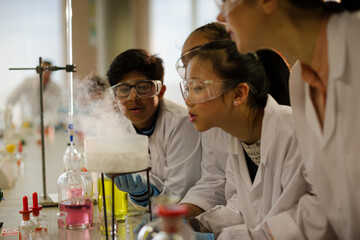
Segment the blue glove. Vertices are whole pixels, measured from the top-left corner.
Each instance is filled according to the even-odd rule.
[[[146,206],[148,203],[147,187],[147,183],[145,179],[143,179],[140,175],[126,174],[127,175],[122,175],[115,177],[114,182],[118,189],[125,192],[128,192],[132,201],[139,205]],[[150,191],[151,196],[155,196],[159,195],[160,192],[154,185],[150,184]]]
[[[203,233],[195,232],[195,236],[196,240],[215,240],[215,235],[212,233]]]
[[[146,182],[140,175],[126,174],[127,175],[122,175],[115,177],[114,182],[118,189],[125,192],[136,195],[146,192],[147,188],[147,184]]]

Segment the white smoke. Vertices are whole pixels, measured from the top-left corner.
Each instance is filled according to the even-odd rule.
[[[93,136],[108,136],[112,137],[120,135],[125,132],[124,127],[121,123],[120,119],[123,117],[119,111],[116,103],[111,98],[109,91],[109,86],[107,81],[91,75],[84,79],[74,81],[74,124],[75,130],[80,130],[86,137]]]

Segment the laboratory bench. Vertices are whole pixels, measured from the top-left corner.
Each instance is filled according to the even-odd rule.
[[[3,224],[1,229],[17,228],[22,218],[19,212],[22,208],[22,198],[26,195],[29,200],[29,208],[32,204],[32,196],[33,192],[37,192],[40,198],[43,193],[42,166],[40,136],[39,134],[34,134],[26,137],[23,153],[25,154],[24,166],[25,170],[23,174],[19,174],[14,184],[10,189],[2,189],[4,198],[0,203],[0,220]],[[62,128],[44,136],[45,138],[46,182],[47,195],[56,197],[57,193],[57,181],[60,175],[64,172],[63,159],[63,155],[66,148],[69,136]],[[94,226],[87,229],[77,230],[60,230],[55,234],[49,234],[47,239],[74,239],[78,240],[87,239],[106,239],[104,235],[99,234],[95,223],[99,217],[98,205],[93,205],[93,214]],[[129,236],[129,225],[125,228],[125,223],[120,223],[119,228],[118,239],[133,239],[134,237],[131,233]],[[51,206],[44,207],[40,213],[47,215],[55,214],[58,210],[58,206],[47,203]],[[137,216],[130,228],[134,227],[139,219],[140,214],[129,202],[129,213]],[[18,239],[18,237],[0,237],[0,239]],[[77,143],[81,151],[82,143]],[[93,188],[96,195],[97,195],[97,189]],[[97,180],[93,178],[93,183]],[[43,200],[39,198],[39,203]]]

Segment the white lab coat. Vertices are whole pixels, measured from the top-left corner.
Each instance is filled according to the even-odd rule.
[[[360,149],[359,145],[360,131],[360,110],[359,106],[360,100],[360,12],[352,13],[345,12],[340,14],[335,14],[330,17],[327,28],[329,72],[325,114],[324,123],[322,131],[309,95],[309,85],[303,81],[301,74],[301,66],[298,61],[293,68],[290,80],[290,95],[293,108],[297,135],[306,170],[309,172],[309,180],[313,184],[315,192],[321,205],[325,210],[334,229],[340,239],[360,239],[360,186],[358,182],[360,175]]]
[[[195,186],[192,187],[181,201],[180,204],[185,203],[189,203],[199,207],[206,211],[218,205],[225,205],[228,198],[232,196],[235,192],[228,192],[225,188],[225,174],[228,156],[229,143],[231,135],[219,128],[214,128],[202,133],[202,152],[201,173],[201,177],[198,181]]]
[[[40,121],[40,92],[39,85],[40,85],[38,76],[32,78],[28,78],[23,81],[9,96],[7,100],[7,104],[14,105],[19,102],[21,98],[24,98],[24,102],[21,103],[27,103],[27,106],[21,106],[25,108],[24,111],[29,111],[30,119],[27,120],[33,120],[38,125]],[[50,79],[46,87],[43,91],[43,103],[44,119],[45,125],[50,124],[58,124],[58,109],[60,106],[61,88],[55,83]]]
[[[151,181],[162,193],[175,195],[182,198],[186,193],[196,182],[200,178],[201,170],[201,134],[197,131],[189,120],[188,112],[186,108],[167,99],[165,99],[160,103],[160,107],[154,131],[149,138],[150,164],[152,174],[162,181]],[[127,118],[123,117],[122,121],[126,126],[128,132],[136,134],[135,128]]]
[[[230,151],[226,174],[226,184],[229,189],[235,189],[236,193],[228,202],[226,206],[218,206],[196,217],[212,232],[221,232],[218,239],[268,239],[268,229],[275,239],[334,239],[333,231],[326,217],[315,196],[311,194],[311,190],[304,178],[303,168],[293,126],[293,121],[290,107],[278,105],[269,94],[262,125],[260,154],[261,160],[254,182],[252,184],[242,146],[240,140],[234,137],[231,142]]]

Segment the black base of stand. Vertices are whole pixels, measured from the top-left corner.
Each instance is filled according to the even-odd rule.
[[[58,203],[53,201],[49,196],[49,195],[46,196],[46,200],[43,195],[39,197],[39,205],[41,205],[43,207],[57,207],[58,205]]]

